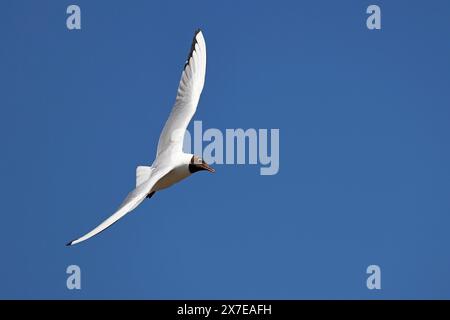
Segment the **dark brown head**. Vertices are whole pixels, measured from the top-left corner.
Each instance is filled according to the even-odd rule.
[[[190,173],[194,173],[199,171],[206,170],[214,174],[215,170],[207,164],[204,160],[197,156],[193,155],[190,162],[189,167],[189,169]]]

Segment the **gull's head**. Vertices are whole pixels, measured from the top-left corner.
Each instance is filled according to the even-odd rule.
[[[203,159],[195,155],[193,155],[190,161],[189,165],[189,169],[190,173],[194,173],[199,171],[206,170],[212,173],[216,172],[215,171],[212,167],[207,164]]]

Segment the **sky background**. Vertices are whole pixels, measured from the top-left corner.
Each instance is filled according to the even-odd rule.
[[[0,8],[0,195],[2,204],[0,230],[0,298],[110,299],[309,299],[450,298],[450,40],[450,2],[444,0],[426,1],[160,1],[17,1],[2,1]],[[207,80],[194,120],[203,120],[203,128],[280,128],[280,172],[273,176],[260,176],[258,165],[216,165],[216,175],[200,173],[156,195],[99,236],[74,247],[65,247],[66,242],[84,234],[112,213],[135,184],[135,167],[152,163],[159,134],[173,104],[184,61],[196,27],[202,27],[208,48]],[[81,6],[82,31],[69,31],[66,27],[66,7],[72,3]],[[366,7],[378,3],[382,12],[382,30],[372,32],[366,28]],[[72,264],[81,266],[82,290],[66,289],[66,267]],[[381,266],[381,291],[366,289],[366,267],[372,264]]]

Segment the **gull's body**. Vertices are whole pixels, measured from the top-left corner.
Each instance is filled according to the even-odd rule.
[[[196,110],[199,99],[204,85],[206,69],[206,45],[201,31],[199,29],[195,34],[189,55],[182,73],[175,103],[159,139],[156,158],[151,166],[139,166],[136,170],[136,188],[130,192],[117,211],[93,230],[81,237],[66,244],[73,245],[86,240],[103,231],[135,208],[147,198],[152,196],[156,192],[169,187],[198,171],[205,170],[212,172],[215,171],[199,157],[182,152],[182,147],[185,131]]]

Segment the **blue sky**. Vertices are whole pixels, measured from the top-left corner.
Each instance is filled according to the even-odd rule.
[[[412,298],[450,298],[450,147],[450,95],[448,89],[450,80],[449,1],[205,1],[83,1],[67,1],[10,1],[0,4],[0,138],[2,149],[0,168],[2,202],[0,232],[0,298],[83,298],[195,299]],[[63,244],[89,230],[112,213],[135,183],[135,166],[152,163],[159,134],[172,106],[184,60],[195,28],[202,27],[208,48],[207,80],[195,119],[203,121],[204,128],[280,128],[280,172],[273,176],[261,176],[257,165],[219,165],[215,175],[200,173],[166,191],[160,192],[105,232],[83,244],[68,248]],[[366,7],[378,3],[382,13],[382,30],[370,32],[366,27]],[[82,30],[66,30],[66,7],[74,3],[82,8]],[[73,263],[82,269],[82,290],[69,291],[66,287],[66,268]],[[373,263],[382,267],[382,290],[366,289],[366,268]]]

